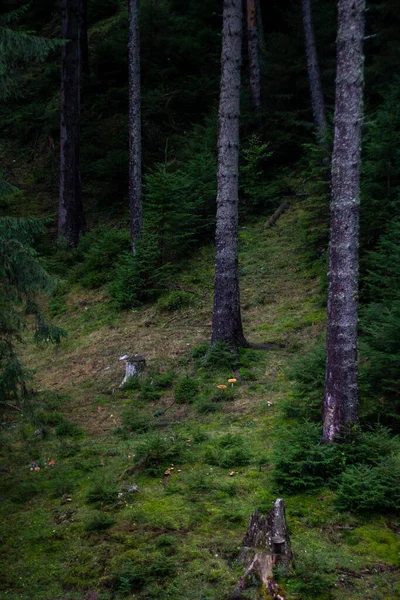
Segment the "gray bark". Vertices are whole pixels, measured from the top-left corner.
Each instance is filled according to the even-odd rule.
[[[255,111],[259,111],[262,105],[261,98],[261,80],[260,57],[260,52],[259,35],[257,23],[258,18],[257,11],[257,4],[256,0],[247,0],[247,19],[248,41],[248,49],[249,63],[251,96],[252,106]]]
[[[81,69],[84,74],[89,75],[90,73],[89,58],[88,35],[88,25],[87,8],[87,4],[88,0],[81,0]]]
[[[219,119],[218,160],[218,179],[215,278],[212,329],[212,342],[225,341],[235,346],[246,344],[243,333],[241,317],[238,269],[238,185],[239,139],[242,27],[242,0],[224,0],[222,43]]]
[[[79,242],[84,226],[84,220],[80,172],[80,96],[81,74],[80,40],[81,22],[81,0],[62,0],[62,38],[69,40],[63,47],[62,51],[61,82],[61,113],[60,136],[60,186],[58,234],[60,238],[64,238],[70,246],[76,246]]]
[[[339,0],[337,48],[337,63],[334,138],[332,161],[332,194],[327,336],[327,355],[323,419],[323,439],[329,443],[345,428],[358,421],[357,351],[358,289],[358,246],[362,111],[363,89],[363,48],[365,0]]]
[[[140,355],[127,356],[129,357],[123,359],[126,361],[126,370],[124,378],[119,387],[122,388],[130,379],[134,377],[138,377],[142,376],[146,366],[146,361],[144,356]]]
[[[251,516],[246,534],[242,544],[242,548],[238,562],[245,566],[245,571],[232,595],[231,600],[240,600],[249,580],[253,577],[261,583],[263,592],[268,594],[272,599],[279,598],[283,600],[284,597],[280,594],[279,587],[273,577],[273,568],[277,563],[289,570],[292,554],[290,542],[287,528],[284,503],[283,499],[279,498],[275,501],[273,508],[266,517],[256,512]]]
[[[315,124],[319,140],[323,141],[326,133],[327,125],[325,111],[325,107],[316,47],[313,24],[311,0],[302,0],[302,6],[304,33],[310,91],[311,95],[312,109]]]
[[[130,151],[129,166],[129,199],[131,226],[131,241],[133,254],[135,253],[137,242],[142,230],[142,159],[141,128],[141,85],[140,52],[139,7],[139,0],[129,0],[129,147]]]

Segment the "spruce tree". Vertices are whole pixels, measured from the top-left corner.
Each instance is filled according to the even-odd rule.
[[[358,271],[359,205],[360,186],[362,106],[363,96],[363,49],[365,0],[339,0],[337,48],[337,65],[333,155],[332,160],[332,188],[327,333],[327,356],[323,416],[323,440],[330,443],[347,427],[358,422],[358,369],[357,365]]]
[[[140,52],[139,7],[139,0],[129,0],[129,147],[130,151],[129,166],[129,201],[131,220],[131,240],[133,253],[135,253],[137,242],[142,230],[142,153],[141,130],[141,85]]]
[[[30,375],[23,366],[16,350],[16,343],[23,341],[22,332],[33,318],[34,337],[37,342],[48,341],[59,342],[63,334],[61,330],[51,325],[44,317],[37,301],[37,295],[50,290],[54,283],[41,264],[32,244],[36,236],[43,233],[45,223],[38,219],[21,219],[1,217],[0,222],[0,404],[26,397],[27,393],[27,381]],[[34,36],[14,29],[19,19],[25,12],[27,7],[0,16],[0,98],[5,99],[16,93],[11,75],[18,64],[35,60],[43,60],[49,52],[59,46],[63,42]],[[0,173],[0,198],[15,191],[14,187],[8,183]]]
[[[241,316],[238,267],[238,191],[239,145],[240,95],[242,31],[242,0],[224,0],[222,46],[219,118],[218,161],[218,177],[215,274],[213,315],[212,324],[212,342],[227,342],[235,348],[239,345],[247,345],[243,332]]]
[[[68,41],[63,47],[62,52],[61,75],[61,112],[60,135],[60,176],[58,234],[60,240],[64,240],[68,246],[73,247],[77,246],[83,233],[84,219],[80,170],[80,114],[81,92],[81,36],[82,30],[81,23],[82,19],[81,0],[62,0],[62,35]]]
[[[319,140],[323,141],[326,134],[327,124],[326,120],[325,107],[320,75],[312,15],[312,7],[311,0],[302,0],[302,6],[303,22],[305,42],[309,83],[314,121]]]

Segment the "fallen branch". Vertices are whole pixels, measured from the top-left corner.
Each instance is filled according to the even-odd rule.
[[[266,223],[266,227],[268,228],[274,226],[283,213],[284,213],[289,206],[290,205],[290,201],[286,199],[287,200],[284,200],[273,214],[268,220]]]

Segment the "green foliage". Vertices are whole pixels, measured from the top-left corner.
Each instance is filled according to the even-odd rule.
[[[193,299],[193,295],[187,292],[183,291],[172,291],[167,294],[159,298],[157,305],[163,311],[167,311],[171,312],[181,310],[187,307],[192,303]]]
[[[14,401],[27,395],[26,383],[29,376],[19,359],[15,349],[16,343],[23,341],[22,332],[29,323],[28,316],[33,316],[34,339],[37,343],[44,342],[59,343],[65,332],[54,326],[45,319],[37,301],[37,295],[50,292],[54,282],[46,272],[39,260],[37,252],[32,248],[33,240],[45,230],[43,221],[36,219],[24,219],[0,218],[0,386],[0,402]]]
[[[130,235],[128,230],[122,230],[115,228],[95,229],[84,235],[77,249],[77,254],[82,257],[82,261],[75,266],[71,272],[71,276],[72,280],[77,281],[84,287],[93,288],[99,287],[107,283],[112,279],[116,265],[118,264],[121,254],[129,250],[130,246]]]
[[[84,530],[89,532],[90,531],[103,531],[108,529],[115,524],[115,519],[105,513],[99,512],[90,517],[84,524]]]
[[[364,335],[362,339],[362,350],[368,360],[365,366],[365,378],[375,399],[375,405],[372,414],[377,415],[385,422],[397,427],[399,423],[400,391],[398,374],[400,366],[400,251],[398,242],[400,233],[400,221],[396,220],[388,228],[386,235],[382,236],[376,250],[368,255],[368,261],[370,268],[367,276],[365,293],[369,295],[370,301],[362,313],[361,328]]]
[[[304,240],[303,248],[306,261],[312,272],[324,278],[327,270],[329,235],[330,213],[330,187],[329,166],[330,158],[326,147],[316,144],[305,144],[304,148],[305,154],[302,167],[301,178],[295,191],[303,197],[302,204],[302,211],[300,218]]]
[[[288,493],[295,493],[299,491],[315,489],[324,485],[333,477],[338,475],[343,468],[342,459],[335,444],[322,444],[320,426],[309,421],[296,425],[281,434],[274,448],[274,458],[275,464],[274,479],[280,490],[284,490]]]
[[[237,467],[249,464],[251,457],[249,450],[245,446],[243,438],[239,436],[231,434],[227,434],[220,437],[214,444],[207,447],[204,453],[204,459],[206,463],[224,468],[228,468]]]
[[[153,434],[148,436],[145,440],[139,443],[136,449],[136,456],[138,460],[143,461],[143,467],[148,473],[158,475],[163,468],[169,467],[172,461],[175,461],[183,456],[183,443],[179,436],[171,434],[167,435]]]
[[[228,343],[220,341],[218,341],[208,346],[206,352],[203,356],[199,355],[196,361],[197,366],[201,366],[211,371],[229,371],[235,368],[238,363],[238,355]]]
[[[292,360],[287,370],[287,375],[292,382],[292,390],[290,394],[282,403],[282,409],[283,413],[287,418],[308,419],[319,422],[321,418],[324,387],[326,356],[325,341],[320,341],[303,356],[300,356]]]
[[[140,433],[145,433],[152,429],[154,425],[150,417],[147,415],[139,413],[138,412],[137,408],[133,407],[129,409],[122,412],[122,425],[123,429],[131,432]]]
[[[116,503],[117,499],[118,490],[113,482],[104,478],[98,478],[89,488],[87,492],[86,499],[87,504],[93,504],[97,506],[112,505]]]
[[[179,380],[175,388],[175,399],[178,404],[192,403],[196,398],[198,394],[199,390],[199,385],[198,381],[194,378],[188,375],[186,375]]]
[[[0,99],[6,99],[17,94],[18,88],[16,85],[15,68],[24,64],[34,61],[43,61],[52,50],[54,50],[64,43],[62,40],[53,40],[36,36],[29,32],[21,30],[15,31],[13,28],[28,9],[28,4],[16,10],[0,15]]]
[[[137,306],[156,297],[165,287],[168,280],[169,272],[169,264],[162,268],[159,263],[159,251],[157,238],[155,235],[145,232],[140,239],[137,245],[136,253],[134,256],[129,252],[122,253],[117,258],[111,280],[108,285],[108,289],[115,303],[118,308],[125,309]]]
[[[265,170],[265,164],[267,160],[272,154],[269,143],[263,143],[259,134],[251,134],[248,139],[246,147],[242,150],[243,158],[243,163],[240,170],[240,188],[244,194],[246,209],[249,212],[259,211],[264,209],[270,199],[266,197],[266,182],[263,177]]]
[[[325,444],[321,442],[321,430],[319,425],[305,421],[281,432],[274,448],[274,458],[275,464],[274,479],[280,490],[284,490],[289,493],[296,493],[304,490],[308,491],[326,485],[336,484],[344,471],[352,465],[357,467],[362,465],[362,469],[369,469],[379,465],[382,460],[389,460],[392,455],[399,455],[399,443],[397,438],[393,438],[388,430],[381,428],[368,432],[354,431],[337,444]]]
[[[341,478],[335,502],[338,509],[359,512],[376,512],[397,511],[400,507],[400,461],[399,456],[383,458],[377,465],[352,465],[346,469]]]
[[[55,428],[55,432],[58,436],[63,437],[74,437],[79,436],[81,432],[79,428],[70,420],[64,418]]]

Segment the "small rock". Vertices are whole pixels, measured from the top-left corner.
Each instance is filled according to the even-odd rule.
[[[137,485],[138,484],[133,483],[133,484],[127,487],[126,492],[129,493],[139,493],[140,491]]]

